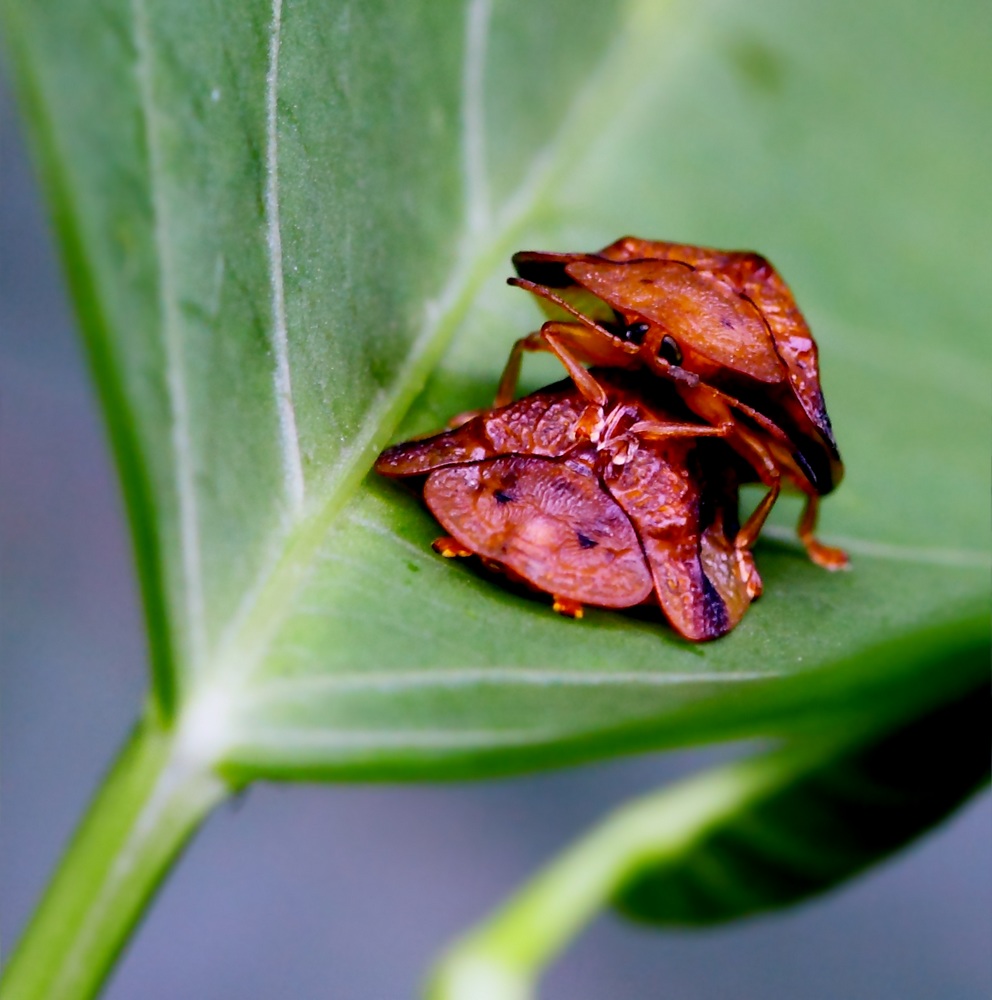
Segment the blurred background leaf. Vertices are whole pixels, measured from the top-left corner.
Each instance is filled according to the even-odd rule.
[[[878,740],[828,753],[753,797],[726,822],[714,824],[670,863],[646,864],[618,892],[618,904],[628,916],[662,925],[707,923],[728,920],[796,902],[833,886],[895,850],[942,819],[989,778],[989,690],[986,684]]]
[[[553,859],[482,924],[461,936],[438,962],[426,991],[431,1000],[477,1000],[482,997],[523,1000],[536,996],[538,980],[552,960],[598,910],[611,900],[634,919],[670,927],[719,923],[795,903],[847,879],[941,820],[977,787],[988,780],[989,686],[987,681],[973,691],[893,731],[863,739],[849,731],[824,735],[718,767],[623,805]]]

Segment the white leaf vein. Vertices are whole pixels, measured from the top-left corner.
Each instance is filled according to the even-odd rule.
[[[465,729],[461,730],[405,729],[307,729],[260,725],[253,725],[250,734],[250,743],[254,754],[263,749],[280,756],[288,753],[317,753],[359,751],[378,751],[388,749],[411,750],[485,749],[495,746],[510,746],[534,744],[550,740],[558,735],[556,731],[545,729]]]
[[[260,703],[309,701],[322,696],[344,693],[377,693],[390,694],[419,689],[454,689],[484,687],[590,688],[609,687],[665,687],[690,685],[733,684],[756,681],[767,681],[786,675],[780,670],[700,672],[649,671],[534,668],[459,668],[442,669],[372,671],[321,675],[270,681],[258,685],[251,692],[247,701]]]
[[[485,142],[484,89],[489,27],[492,10],[492,0],[471,0],[466,13],[465,53],[462,84],[464,97],[462,107],[463,153],[464,184],[468,210],[466,223],[470,237],[485,233],[491,225]]]
[[[281,232],[278,160],[278,98],[279,58],[282,28],[282,0],[273,0],[269,37],[268,66],[266,80],[266,178],[264,199],[272,326],[270,340],[274,361],[273,376],[279,428],[284,484],[290,515],[294,519],[302,515],[305,499],[305,484],[292,389],[285,298],[283,254]]]
[[[839,546],[853,555],[859,555],[871,558],[903,562],[920,565],[936,565],[967,569],[992,569],[992,553],[980,551],[935,547],[918,547],[892,543],[886,543],[846,536],[830,536],[826,539],[830,544]],[[795,532],[787,528],[775,525],[765,525],[761,535],[789,545],[800,547]]]

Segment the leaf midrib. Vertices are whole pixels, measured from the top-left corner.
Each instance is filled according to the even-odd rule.
[[[169,434],[174,463],[185,612],[188,630],[184,640],[173,644],[174,656],[182,647],[186,659],[195,671],[204,660],[207,646],[201,561],[201,549],[184,367],[183,346],[167,209],[163,201],[162,186],[155,181],[164,171],[156,124],[157,114],[154,100],[151,57],[152,46],[145,0],[131,0],[133,39],[136,55],[135,67],[148,162],[149,190],[153,222],[153,244],[158,263],[158,312],[166,363],[166,390],[171,419]]]
[[[279,424],[280,447],[289,518],[296,519],[303,513],[305,501],[305,483],[292,389],[286,314],[279,195],[278,151],[278,72],[282,25],[282,0],[273,0],[271,17],[266,80],[266,149],[265,217],[272,320],[271,343],[274,360],[273,381]]]

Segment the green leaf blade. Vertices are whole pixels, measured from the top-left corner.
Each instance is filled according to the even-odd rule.
[[[893,37],[891,53],[878,55],[895,7],[803,11],[771,0],[755,6],[634,3],[601,8],[585,23],[569,7],[448,3],[398,12],[384,5],[258,4],[233,12],[148,0],[100,5],[85,24],[8,0],[41,120],[41,145],[58,175],[75,280],[126,483],[154,632],[160,699],[178,689],[180,715],[214,709],[214,761],[232,774],[452,775],[543,766],[607,752],[786,731],[792,714],[810,729],[873,716],[879,726],[971,680],[941,671],[946,649],[969,643],[988,591],[986,434],[988,360],[982,332],[988,301],[978,257],[958,252],[984,188],[969,167],[988,145],[972,90],[988,71],[967,40],[968,0]],[[824,506],[823,532],[850,545],[855,569],[831,577],[782,544],[799,510],[783,501],[757,554],[767,593],[730,637],[702,647],[682,643],[656,616],[592,611],[581,624],[559,620],[542,604],[431,554],[432,521],[409,494],[363,476],[402,417],[406,433],[436,429],[454,412],[488,403],[511,342],[538,322],[531,302],[502,284],[513,248],[594,249],[624,232],[762,249],[790,279],[821,341],[825,387],[849,473]],[[527,387],[561,377],[548,359],[527,359]],[[937,640],[900,665],[896,655],[931,632]],[[950,117],[926,102],[932,92],[955,105]],[[65,33],[74,29],[89,43],[69,52]],[[409,407],[453,338],[425,393]],[[90,131],[102,102],[114,113]],[[889,684],[877,708],[863,699]]]

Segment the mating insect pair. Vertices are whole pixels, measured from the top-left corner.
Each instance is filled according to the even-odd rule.
[[[584,604],[620,609],[656,600],[675,629],[691,640],[713,639],[734,627],[762,586],[749,547],[759,523],[738,531],[737,464],[715,429],[698,422],[669,388],[623,372],[595,371],[605,395],[595,442],[581,430],[590,406],[568,379],[507,405],[473,416],[454,430],[387,449],[376,462],[377,472],[392,477],[427,476],[422,493],[429,508],[450,536],[435,541],[435,549],[447,556],[479,555],[487,566],[553,596],[555,610],[577,618]]]
[[[761,256],[625,237],[596,254],[517,253],[513,259],[518,275],[509,282],[535,293],[550,318],[538,331],[516,341],[496,393],[494,409],[452,433],[388,450],[376,466],[385,475],[430,474],[424,492],[429,506],[457,539],[447,544],[447,554],[474,554],[556,596],[556,609],[567,612],[584,602],[619,608],[641,602],[653,591],[674,626],[690,639],[712,638],[733,628],[761,586],[749,551],[783,484],[807,496],[797,532],[812,560],[828,569],[845,568],[846,555],[814,538],[819,497],[836,487],[843,470],[821,392],[815,342],[784,281]],[[541,391],[512,407],[523,351],[554,352],[569,374],[572,383]],[[623,513],[641,549],[623,559],[579,523],[607,511]],[[484,496],[493,477],[527,472],[518,493],[495,486],[490,495],[507,511],[491,524],[468,500],[473,491]],[[745,525],[737,529],[737,485],[758,480],[769,490]],[[580,560],[565,543],[569,531],[588,540]],[[588,476],[572,483],[579,506],[570,511],[564,498],[571,473]],[[536,431],[553,416],[552,448]],[[623,575],[635,563],[643,595]],[[618,527],[617,544],[626,554],[631,532]]]

